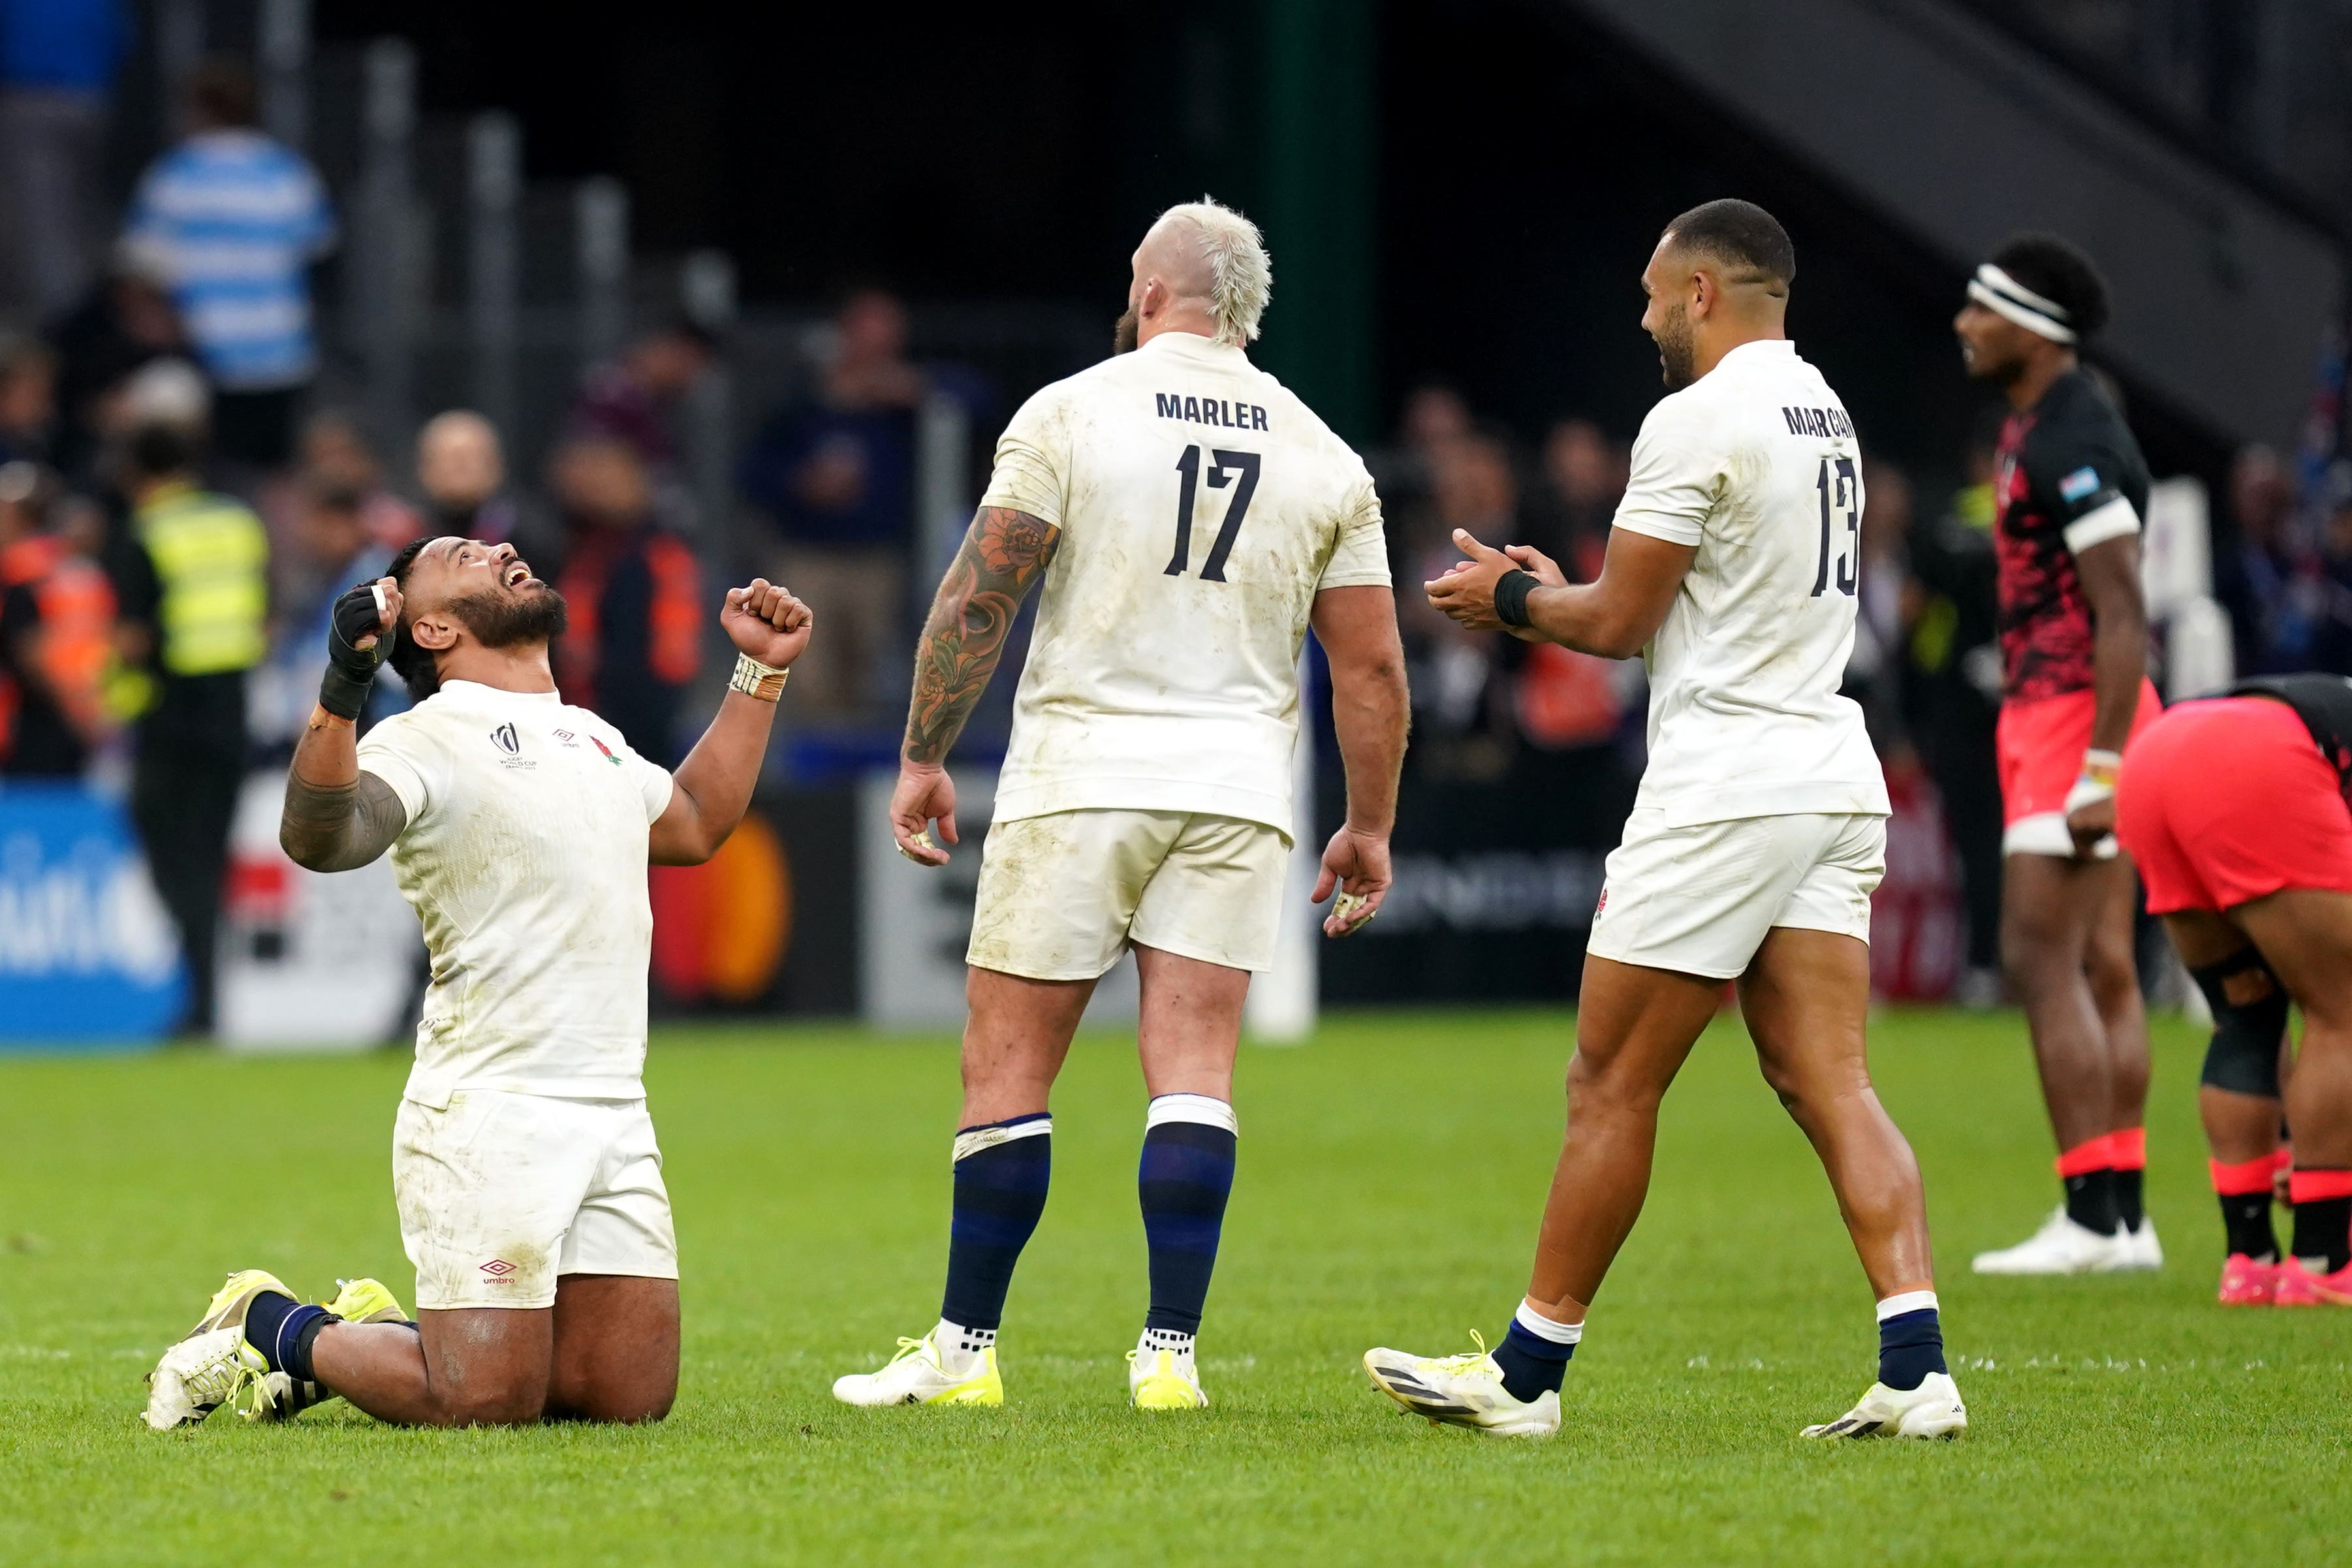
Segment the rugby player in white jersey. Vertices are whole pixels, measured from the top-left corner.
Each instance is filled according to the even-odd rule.
[[[1138,1184],[1150,1255],[1150,1304],[1128,1381],[1139,1409],[1204,1406],[1193,1351],[1234,1167],[1234,1065],[1248,976],[1273,960],[1293,817],[1291,767],[1299,714],[1296,661],[1310,623],[1328,657],[1348,788],[1348,820],[1328,843],[1315,900],[1341,892],[1323,929],[1342,936],[1373,915],[1390,882],[1388,847],[1408,703],[1379,505],[1365,466],[1301,401],[1248,360],[1271,276],[1257,230],[1240,216],[1207,201],[1170,209],[1137,249],[1114,357],[1033,395],[1000,439],[992,481],[922,633],[891,827],[904,854],[936,867],[957,840],[954,789],[943,765],[1030,585],[1045,584],[982,861],[971,946],[950,1245],[940,1322],[878,1372],[841,1377],[834,1393],[855,1405],[1002,1403],[994,1342],[1013,1268],[1045,1204],[1051,1142],[1048,1094],[1097,978],[1132,947],[1140,978],[1139,1055],[1148,1094]]]
[[[727,594],[720,622],[742,656],[716,719],[674,775],[632,751],[614,726],[558,697],[547,649],[565,627],[565,602],[504,544],[437,537],[403,551],[386,578],[347,593],[335,607],[329,673],[290,770],[280,837],[295,861],[321,872],[361,867],[390,849],[400,889],[422,919],[433,972],[394,1138],[394,1195],[406,1249],[416,1268],[418,1319],[412,1323],[382,1284],[353,1280],[320,1308],[258,1268],[232,1273],[189,1338],[167,1352],[151,1381],[149,1424],[168,1428],[227,1404],[248,1417],[284,1416],[332,1394],[393,1424],[427,1426],[661,1418],[677,1394],[679,1337],[677,1245],[643,1084],[651,923],[646,867],[706,861],[728,837],[749,805],[786,674],[812,632],[807,607],[762,579]],[[389,659],[420,700],[359,740],[353,726],[390,636]]]
[[[1665,229],[1641,279],[1669,392],[1644,421],[1598,582],[1570,586],[1552,562],[1522,546],[1499,552],[1458,531],[1467,560],[1427,587],[1433,604],[1461,623],[1617,658],[1642,653],[1650,674],[1649,762],[1620,847],[1610,858],[1582,979],[1565,1142],[1543,1217],[1530,1287],[1495,1351],[1430,1359],[1381,1348],[1364,1357],[1375,1384],[1412,1412],[1497,1435],[1549,1436],[1560,1426],[1559,1392],[1594,1296],[1643,1203],[1662,1097],[1734,979],[1764,1075],[1820,1155],[1879,1307],[1880,1376],[1856,1406],[1806,1436],[1949,1436],[1965,1427],[1965,1411],[1943,1358],[1920,1177],[1909,1148],[1875,1098],[1864,1059],[1870,897],[1883,872],[1887,795],[1857,706],[1837,694],[1853,635],[1861,492],[1855,433],[1837,396],[1783,333],[1794,251],[1780,225],[1754,205],[1725,199],[1684,213]]]

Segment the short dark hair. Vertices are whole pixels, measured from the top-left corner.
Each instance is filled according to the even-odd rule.
[[[126,455],[134,477],[146,481],[192,472],[197,467],[202,449],[201,437],[185,426],[168,423],[150,423],[135,428],[128,438]]]
[[[2079,340],[2087,339],[2101,330],[2109,319],[2110,292],[2106,280],[2086,253],[2063,237],[2049,233],[2021,233],[2009,237],[1990,259],[2026,289],[2057,304],[2068,313],[2065,324],[2074,331]]]
[[[393,641],[385,661],[400,676],[414,700],[420,701],[435,694],[440,689],[435,654],[415,642],[409,633],[410,619],[406,606],[410,573],[422,550],[434,540],[432,535],[411,542],[394,557],[385,573],[401,591],[404,606],[393,630]]]
[[[189,100],[198,115],[212,125],[222,127],[249,127],[258,124],[258,92],[254,72],[244,61],[233,56],[215,56],[203,60],[191,73],[188,82]]]
[[[1780,221],[1756,204],[1734,198],[1723,198],[1701,204],[1675,218],[1664,231],[1681,247],[1727,265],[1753,271],[1785,287],[1792,283],[1797,265],[1792,243]]]

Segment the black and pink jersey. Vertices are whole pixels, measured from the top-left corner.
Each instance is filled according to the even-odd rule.
[[[2137,529],[2146,513],[2150,477],[2139,447],[2116,409],[2088,375],[2077,369],[2056,379],[2032,410],[2011,416],[2001,427],[1995,489],[1999,637],[2003,658],[2005,700],[2032,700],[2093,686],[2093,617],[2075,565],[2076,552]]]

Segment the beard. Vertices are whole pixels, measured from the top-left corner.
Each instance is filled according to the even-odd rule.
[[[1658,346],[1664,384],[1671,391],[1689,386],[1696,379],[1695,352],[1685,307],[1677,303],[1669,309],[1654,339]]]
[[[448,609],[485,648],[504,649],[536,642],[551,642],[568,629],[568,606],[561,592],[542,583],[512,592],[490,591],[458,596],[448,601]]]
[[[1997,387],[2005,390],[2023,374],[2026,361],[2023,355],[2012,355],[2005,360],[1994,357],[1986,351],[1963,340],[1961,352],[1965,373],[1973,379],[1988,381]]]
[[[1118,319],[1114,326],[1114,354],[1122,354],[1133,352],[1139,347],[1138,337],[1139,325],[1135,310],[1130,306]]]

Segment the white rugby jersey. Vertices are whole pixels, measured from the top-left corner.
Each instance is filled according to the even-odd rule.
[[[422,921],[432,968],[406,1097],[440,1107],[457,1088],[486,1087],[555,1096],[631,1099],[642,1096],[651,928],[647,878],[649,827],[671,800],[671,775],[633,752],[610,723],[551,694],[516,693],[467,681],[447,681],[436,694],[376,725],[358,744],[358,765],[393,788],[408,816],[391,853],[398,885]]]
[[[1017,695],[1011,747],[995,795],[995,816],[1007,820],[1080,808],[1155,809],[1225,815],[1292,832],[1291,765],[1297,722],[1297,658],[1320,588],[1390,583],[1380,505],[1365,465],[1298,399],[1235,347],[1171,331],[1038,392],[1020,409],[1001,439],[983,506],[1018,510],[1059,528],[1061,538],[1044,581],[1034,635]]]
[[[1635,805],[1665,809],[1671,826],[1795,813],[1888,815],[1891,806],[1858,704],[1838,694],[1854,635],[1863,496],[1856,435],[1837,395],[1785,339],[1739,345],[1697,382],[1660,400],[1643,422],[1614,526],[1697,548],[1696,559],[1658,632],[1643,653],[1652,689],[1648,721],[1649,758]]]

